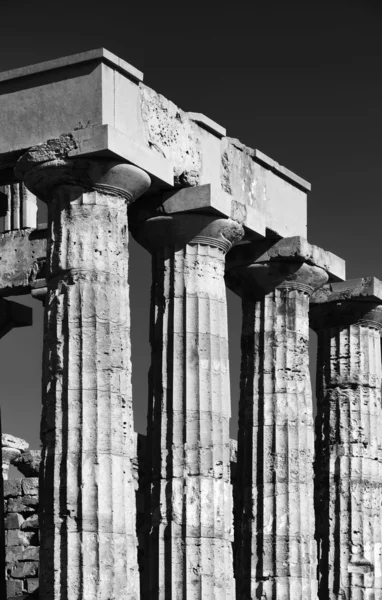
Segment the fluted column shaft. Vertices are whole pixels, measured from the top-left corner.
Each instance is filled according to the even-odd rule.
[[[382,307],[377,308],[368,302],[350,301],[329,305],[326,310],[330,318],[318,330],[316,448],[316,495],[317,535],[319,546],[320,600],[382,600],[382,536],[381,513],[382,465],[381,350],[380,332],[382,325]]]
[[[63,168],[50,165],[38,176],[49,183],[53,176],[56,184],[45,194],[48,199],[49,237],[47,263],[47,295],[45,310],[43,364],[43,407],[41,428],[42,452],[42,474],[40,484],[40,526],[41,530],[40,579],[40,600],[130,600],[139,598],[135,512],[135,486],[132,463],[135,453],[130,374],[130,327],[128,273],[127,202],[135,198],[134,181],[129,191],[129,176],[131,172],[148,187],[149,177],[139,169],[100,161],[67,161]]]
[[[321,268],[303,263],[285,262],[279,263],[236,265],[227,274],[227,282],[243,299],[241,386],[239,413],[237,476],[237,504],[235,512],[235,530],[237,597],[241,600],[260,598],[264,600],[317,600],[317,553],[314,535],[313,462],[314,444],[312,398],[309,371],[309,298],[314,289],[327,281],[327,273]]]
[[[152,359],[149,406],[148,436],[151,465],[150,532],[148,540],[150,588],[148,598],[166,600],[235,599],[232,552],[233,531],[232,514],[232,492],[230,480],[230,442],[229,437],[230,399],[226,294],[224,279],[224,256],[232,241],[241,237],[243,229],[234,221],[185,214],[164,220],[171,224],[173,234],[160,236],[169,245],[153,248],[153,273],[151,333]],[[195,223],[204,229],[200,235],[183,240],[179,228]],[[156,227],[163,227],[159,218]]]
[[[243,495],[241,534],[240,581],[244,582],[251,578],[251,596],[244,592],[243,598],[257,598],[260,590],[265,599],[308,599],[316,597],[316,554],[314,538],[313,487],[312,467],[314,446],[308,346],[309,336],[308,314],[309,294],[303,289],[277,289],[258,302],[243,301],[243,324],[242,347],[243,354],[238,445],[238,467]]]

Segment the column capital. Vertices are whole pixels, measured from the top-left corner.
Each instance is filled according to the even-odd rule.
[[[243,228],[237,221],[214,214],[206,214],[195,212],[184,212],[171,215],[156,216],[140,222],[135,222],[130,219],[130,229],[133,236],[141,245],[151,252],[154,252],[165,246],[177,246],[182,247],[186,245],[198,244],[220,248],[225,254],[235,244],[240,241],[244,234]]]
[[[220,248],[225,253],[241,240],[244,235],[243,223],[244,215],[238,213],[233,214],[227,209],[223,190],[220,194],[209,185],[203,185],[190,188],[183,188],[171,194],[163,194],[156,197],[147,197],[129,210],[129,227],[134,238],[144,247],[151,252],[155,252],[166,246],[174,246],[183,247],[188,244],[198,244]]]
[[[382,330],[382,282],[374,277],[368,277],[327,284],[313,294],[310,305],[310,326],[317,331],[328,328],[356,325]]]
[[[136,166],[118,161],[101,158],[94,159],[82,158],[58,158],[45,160],[44,153],[36,153],[35,149],[31,149],[20,158],[15,169],[16,176],[24,181],[26,187],[42,200],[50,203],[52,196],[52,192],[59,186],[68,186],[81,189],[81,193],[95,191],[106,194],[126,198],[128,205],[147,191],[151,183],[149,175],[144,171]]]
[[[334,280],[343,279],[345,275],[345,264],[343,260],[331,253],[309,243],[303,238],[297,237],[283,239],[278,241],[268,240],[239,245],[228,254],[226,264],[226,283],[238,295],[255,299],[259,299],[275,289],[298,289],[309,294],[324,284],[330,279]]]

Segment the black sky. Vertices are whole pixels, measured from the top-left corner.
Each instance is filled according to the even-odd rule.
[[[0,45],[0,70],[6,70],[103,46],[143,71],[145,83],[187,111],[202,112],[226,128],[228,135],[262,151],[312,183],[312,191],[308,198],[308,240],[347,259],[347,278],[374,275],[382,279],[381,204],[382,60],[382,9],[378,1],[286,2],[207,2],[178,3],[70,0],[61,3],[43,0],[3,0]],[[40,374],[42,333],[41,306],[34,301],[35,323],[32,329],[11,332],[0,344],[1,376],[0,385],[4,431],[24,437],[37,447],[40,406]],[[131,280],[134,402],[137,428],[144,432],[148,365],[149,361],[148,320],[150,277],[150,257],[132,241],[131,246]],[[236,422],[239,357],[240,303],[229,294],[233,403],[233,415]]]

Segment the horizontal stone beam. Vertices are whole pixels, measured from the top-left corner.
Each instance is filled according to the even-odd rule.
[[[162,193],[155,198],[147,197],[133,204],[130,210],[131,215],[137,215],[139,219],[151,216],[167,215],[186,212],[198,212],[219,214],[236,221],[245,227],[247,238],[264,238],[266,234],[266,229],[264,215],[251,206],[239,203],[228,193],[209,184],[192,187]]]
[[[4,297],[22,294],[28,294],[34,286],[35,280],[42,277],[42,270],[45,263],[47,242],[47,230],[37,230],[23,229],[0,234],[0,296]]]
[[[354,299],[366,302],[382,303],[382,281],[374,277],[360,278],[327,284],[318,290],[312,295],[311,304],[316,305],[334,302],[340,302]]]
[[[243,264],[291,261],[298,262],[305,262],[314,266],[322,268],[327,271],[330,281],[344,281],[346,274],[346,265],[344,260],[336,255],[321,248],[311,244],[305,239],[298,236],[282,239],[272,244],[270,240],[262,242],[239,244],[227,254],[227,266],[230,270]]]
[[[310,189],[309,183],[257,150],[249,148],[235,139],[227,137],[224,128],[202,114],[184,112],[174,104],[142,83],[142,74],[133,67],[104,49],[100,49],[0,74],[0,168],[9,178],[17,160],[25,150],[65,134],[72,144],[67,156],[96,156],[118,158],[136,165],[149,173],[153,182],[151,193],[154,195],[173,186],[177,188],[211,184],[215,190],[229,195],[237,204],[262,215],[265,228],[281,237],[306,236],[307,208],[307,193]],[[248,220],[247,233],[252,231]]]

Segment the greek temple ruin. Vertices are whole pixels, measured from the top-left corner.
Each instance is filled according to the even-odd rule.
[[[32,323],[32,310],[14,300],[14,296],[30,294],[44,305],[42,380],[41,450],[33,449],[13,431],[2,433],[3,497],[0,531],[0,553],[5,576],[0,584],[1,598],[58,600],[382,600],[382,442],[381,371],[382,282],[372,277],[346,281],[344,260],[307,241],[307,200],[310,184],[269,157],[227,136],[224,128],[203,114],[186,112],[142,83],[144,74],[106,50],[102,49],[0,73],[0,209],[4,227],[0,237],[0,299],[1,335]],[[151,357],[147,435],[135,433],[132,403],[129,288],[129,234],[152,255],[152,280],[150,328]],[[242,300],[241,366],[238,441],[229,439],[231,409],[226,287]],[[317,413],[315,420],[309,368],[309,328],[317,332]],[[48,224],[39,222],[38,202],[47,205]],[[20,478],[8,477],[10,464],[19,470]]]

